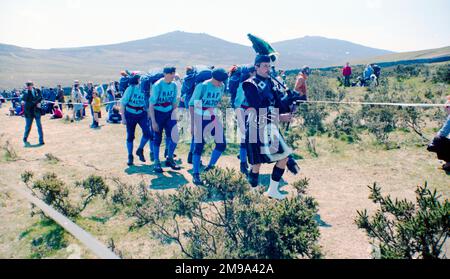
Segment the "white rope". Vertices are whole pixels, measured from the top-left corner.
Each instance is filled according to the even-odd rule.
[[[391,106],[410,107],[445,107],[450,105],[448,104],[440,104],[418,103],[395,103],[373,102],[354,102],[346,101],[348,102],[342,101],[321,101],[310,100],[306,101],[301,101],[296,104],[300,104],[314,103],[319,104],[328,104],[349,105],[364,105],[385,106]]]

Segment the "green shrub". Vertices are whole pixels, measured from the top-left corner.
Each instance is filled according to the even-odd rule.
[[[444,257],[442,248],[448,237],[450,230],[449,226],[450,218],[450,205],[447,199],[443,202],[439,201],[441,197],[437,195],[436,191],[431,192],[426,183],[423,187],[419,186],[416,191],[417,199],[416,204],[407,200],[392,200],[390,196],[384,197],[381,194],[381,189],[375,184],[369,188],[371,192],[370,199],[380,207],[372,217],[368,217],[367,210],[362,211],[358,211],[358,216],[355,221],[359,228],[365,230],[375,248],[374,253],[374,257],[380,257],[386,259],[435,259]],[[379,255],[376,255],[376,251],[379,251]]]

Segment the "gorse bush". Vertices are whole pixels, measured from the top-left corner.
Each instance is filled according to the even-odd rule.
[[[416,191],[417,199],[415,204],[407,200],[392,200],[391,196],[383,197],[381,194],[381,189],[375,184],[369,188],[371,192],[369,198],[380,207],[372,217],[368,215],[367,210],[362,211],[358,211],[358,216],[355,221],[358,228],[365,230],[367,234],[371,239],[372,243],[376,248],[374,251],[374,257],[388,259],[435,259],[444,257],[442,249],[449,235],[450,229],[450,205],[447,199],[442,202],[440,197],[435,191],[431,191],[426,184],[423,187],[419,186]]]
[[[317,258],[321,256],[318,244],[319,234],[318,225],[314,218],[317,213],[317,201],[305,195],[308,180],[297,182],[294,186],[298,189],[296,196],[279,202],[268,199],[259,193],[252,191],[244,176],[237,174],[234,170],[217,168],[203,175],[205,182],[205,188],[181,187],[175,194],[163,195],[147,191],[144,184],[133,186],[121,184],[112,196],[113,202],[124,209],[127,215],[135,218],[133,228],[148,226],[153,234],[165,243],[176,243],[185,257],[198,259],[211,258],[256,258],[260,259],[297,258]]]
[[[78,204],[70,198],[70,194],[69,189],[64,182],[53,173],[45,173],[42,178],[33,181],[34,175],[31,171],[25,171],[21,176],[22,180],[33,193],[36,196],[50,206],[70,219],[74,221],[79,217],[81,212],[92,202],[95,197],[101,197],[105,199],[109,189],[103,179],[97,176],[89,176],[86,180],[75,183],[75,186],[82,188],[83,192],[80,197],[80,203]],[[54,252],[67,246],[67,232],[60,226],[51,219],[46,216],[42,211],[37,210],[33,205],[31,215],[39,214],[41,220],[27,231],[21,234],[24,236],[33,232],[34,236],[31,240],[32,251],[31,258],[42,258],[52,255]]]

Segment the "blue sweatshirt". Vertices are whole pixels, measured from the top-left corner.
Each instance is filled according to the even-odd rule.
[[[161,112],[167,112],[172,111],[175,103],[176,103],[178,96],[178,89],[177,85],[173,80],[171,83],[167,83],[164,79],[161,79],[155,83],[152,87],[151,96],[149,100],[150,104],[154,105],[154,109]]]
[[[204,82],[197,85],[191,99],[190,98],[189,106],[194,108],[195,113],[199,115],[211,116],[211,112],[207,109],[209,108],[213,109],[213,114],[216,114],[216,109],[222,98],[224,91],[224,85],[217,87],[212,84],[212,80],[208,80]]]

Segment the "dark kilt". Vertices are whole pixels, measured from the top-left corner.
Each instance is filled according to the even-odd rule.
[[[259,125],[253,122],[253,128],[251,127],[252,123],[249,118],[246,127],[246,141],[245,141],[247,152],[248,161],[252,165],[277,162],[286,158],[292,154],[292,150],[286,143],[277,126],[271,123],[267,123]]]

